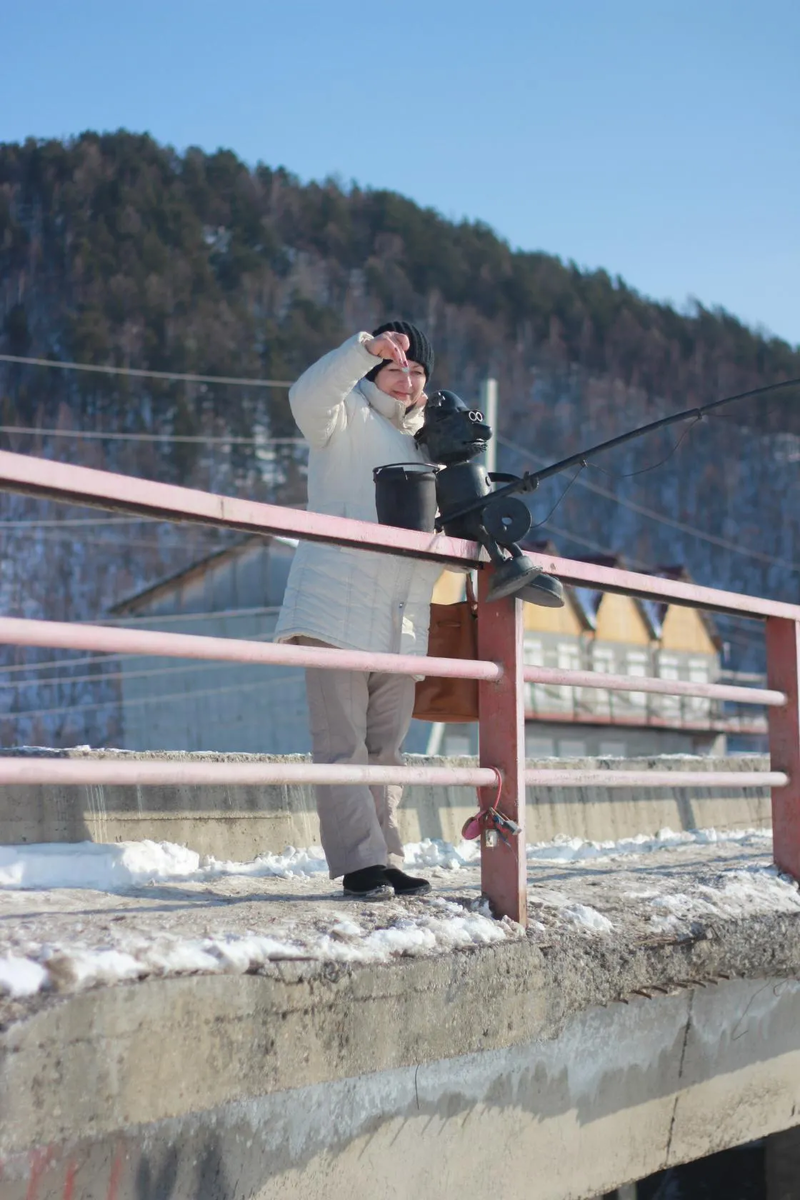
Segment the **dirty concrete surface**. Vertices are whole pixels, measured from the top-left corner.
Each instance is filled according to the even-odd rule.
[[[164,881],[110,892],[67,888],[48,890],[0,890],[0,954],[42,942],[76,942],[122,946],[131,935],[201,937],[224,932],[244,933],[255,930],[277,937],[302,938],[303,934],[328,928],[338,917],[356,921],[368,930],[389,927],[396,919],[424,911],[439,897],[471,908],[480,905],[480,867],[469,865],[454,871],[442,867],[406,869],[430,880],[433,891],[427,896],[414,899],[366,902],[344,897],[340,883],[318,875],[285,878],[226,875],[217,879]],[[679,846],[639,855],[613,856],[586,861],[534,862],[528,866],[530,941],[544,944],[577,929],[566,910],[575,905],[589,906],[606,918],[624,938],[646,939],[654,934],[653,924],[660,914],[649,902],[653,897],[688,894],[698,887],[722,888],[732,871],[771,870],[770,844],[761,838],[741,843]]]
[[[800,973],[800,899],[793,883],[779,879],[771,862],[771,844],[761,835],[733,843],[695,844],[589,860],[529,863],[529,926],[525,934],[506,923],[507,939],[529,946],[545,975],[569,981],[570,1009],[620,999],[627,994],[658,993],[718,978]],[[0,890],[0,954],[40,956],[43,948],[128,951],[146,942],[168,949],[186,940],[262,935],[294,946],[293,958],[303,961],[305,945],[310,969],[325,967],[319,938],[329,936],[358,939],[456,912],[488,912],[480,893],[480,873],[477,865],[452,870],[439,867],[418,870],[434,885],[430,896],[370,903],[343,898],[340,883],[319,875],[284,878],[230,875],[129,887],[113,892],[78,889]],[[0,1020],[6,1022],[49,1002],[44,992],[18,1000],[0,999]],[[781,903],[760,904],[752,883],[782,887]],[[55,970],[56,991],[78,991],[81,984]],[[422,949],[414,957],[437,957],[442,949]],[[264,962],[255,973],[269,974],[276,963]],[[481,946],[470,946],[464,953],[482,954]],[[358,971],[358,961],[346,967]]]
[[[0,1154],[24,1156],[87,1139],[102,1150],[105,1181],[121,1130],[154,1130],[202,1109],[213,1123],[237,1106],[265,1104],[270,1114],[282,1111],[287,1096],[340,1081],[399,1078],[413,1099],[419,1069],[456,1070],[475,1052],[491,1075],[485,1096],[500,1096],[507,1073],[506,1050],[531,1084],[530,1104],[542,1106],[541,1079],[530,1067],[530,1055],[570,1054],[577,1029],[612,1066],[617,1048],[627,1045],[629,1019],[657,1032],[654,1064],[665,1037],[676,1064],[695,993],[711,1014],[733,1004],[737,1023],[719,1041],[738,1055],[749,1043],[741,1032],[754,1025],[757,1057],[764,1058],[762,1007],[789,1005],[800,973],[800,900],[796,887],[773,871],[770,840],[754,834],[737,842],[694,843],[590,860],[529,862],[530,920],[527,932],[506,923],[501,940],[444,950],[442,943],[363,962],[326,957],[321,944],[362,944],[382,932],[402,934],[432,920],[457,922],[457,913],[479,915],[482,908],[478,867],[420,869],[435,886],[431,896],[371,904],[343,899],[339,884],[324,877],[272,878],[232,875],[103,891],[68,889],[0,891],[0,956],[42,953],[41,949],[131,952],[141,942],[169,949],[207,938],[260,936],[293,943],[295,954],[270,958],[239,974],[176,973],[85,985],[67,970],[53,974],[54,986],[0,1005],[0,1107],[14,1116],[0,1127]],[[662,1165],[660,1161],[620,1167],[609,1186]],[[321,1091],[311,1107],[329,1132],[329,1109]],[[656,1089],[667,1126],[672,1103],[659,1074]],[[557,1092],[567,1068],[562,1063],[552,1075]],[[181,1131],[166,1125],[159,1135],[173,1141]],[[506,1108],[486,1100],[501,1121]],[[655,1144],[650,1132],[634,1144]]]

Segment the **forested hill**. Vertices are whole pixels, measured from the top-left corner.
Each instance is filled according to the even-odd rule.
[[[121,133],[0,146],[0,353],[213,375],[291,379],[310,361],[358,328],[371,328],[387,315],[410,318],[425,327],[437,348],[436,382],[475,400],[480,379],[491,372],[499,381],[506,469],[522,470],[521,448],[550,460],[663,413],[800,374],[800,352],[779,340],[764,338],[725,312],[697,307],[687,314],[648,300],[606,271],[586,272],[544,253],[514,251],[483,223],[454,223],[394,193],[326,183],[303,185],[284,168],[247,167],[230,151],[177,153],[146,136]],[[650,473],[623,478],[663,458],[682,432],[633,445],[580,476],[546,528],[564,552],[588,553],[592,547],[618,549],[640,564],[683,562],[700,581],[796,599],[800,548],[795,484],[800,428],[796,392],[740,405],[692,430],[670,461]],[[257,439],[256,445],[187,442],[89,441],[2,434],[2,446],[166,480],[297,503],[303,501],[302,449],[288,444],[271,449],[263,439],[295,435],[285,392],[93,375],[0,363],[1,425]],[[3,530],[2,611],[94,617],[117,598],[219,543],[219,535],[140,525]],[[8,496],[1,501],[5,521],[92,515]],[[552,508],[567,479],[543,487],[534,507],[539,520]]]
[[[53,355],[203,373],[293,375],[318,351],[357,323],[387,312],[409,314],[424,322],[437,343],[441,377],[460,382],[489,368],[516,391],[529,392],[531,371],[540,366],[574,366],[679,404],[694,403],[799,371],[800,354],[778,339],[765,340],[728,314],[699,307],[691,316],[645,299],[606,271],[584,272],[547,254],[514,251],[482,223],[453,223],[393,192],[346,190],[335,183],[301,185],[289,172],[260,165],[251,171],[228,150],[209,155],[190,149],[183,157],[142,135],[84,135],[69,143],[28,141],[25,145],[0,145],[0,224],[6,345],[19,353],[34,348]]]

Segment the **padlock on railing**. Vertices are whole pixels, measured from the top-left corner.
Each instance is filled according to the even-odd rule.
[[[515,838],[520,832],[520,826],[495,806],[491,805],[467,820],[462,828],[462,837],[466,840],[476,840],[484,832],[495,831],[501,840],[507,845],[511,845],[508,835]]]

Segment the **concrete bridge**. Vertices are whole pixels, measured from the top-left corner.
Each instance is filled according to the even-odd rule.
[[[481,841],[481,878],[467,860],[437,878],[434,896],[376,906],[345,904],[319,875],[295,881],[246,867],[195,869],[116,885],[0,891],[0,1199],[5,1200],[257,1200],[298,1194],[316,1200],[470,1196],[471,1200],[579,1200],[616,1191],[663,1167],[795,1128],[800,1122],[800,937],[800,820],[800,607],[543,555],[535,565],[571,584],[741,615],[766,622],[768,689],[577,672],[523,664],[520,607],[512,596],[490,601],[491,576],[474,545],[453,539],[223,497],[0,451],[0,488],[122,512],[321,540],[477,570],[479,589],[478,646],[475,660],[360,653],[0,617],[0,637],[9,644],[245,662],[372,669],[478,680],[480,765],[392,768],[394,782],[477,786],[486,815],[496,805],[522,829],[506,845],[488,828]],[[89,835],[107,843],[126,835],[192,842],[202,826],[204,850],[219,833],[292,825],[300,782],[310,781],[318,764],[153,764],[101,754],[91,763],[0,760],[9,841],[41,840],[43,822],[64,845]],[[619,766],[526,767],[523,692],[526,683],[696,696],[768,706],[771,762],[732,771]],[[753,835],[655,845],[625,870],[616,859],[544,863],[540,848],[525,856],[526,784],[561,796],[534,807],[536,836],[590,834],[610,820],[614,837],[659,828],[636,809],[673,807],[681,830],[702,824],[721,797],[721,824],[762,825],[765,783],[771,790],[774,841]],[[793,1137],[775,1143],[774,1166],[774,1200],[791,1200]],[[325,781],[387,781],[380,767],[332,764]],[[266,813],[234,784],[280,783],[280,804]],[[640,792],[623,818],[605,793],[611,786]],[[159,808],[144,799],[141,783],[176,787]],[[457,797],[440,812],[442,836],[462,805]],[[189,776],[216,789],[187,798]],[[590,811],[574,784],[599,789]],[[753,794],[753,801],[713,793],[720,787]]]
[[[528,932],[505,921],[501,940],[456,948],[443,942],[370,961],[322,952],[324,936],[356,949],[380,934],[432,928],[445,902],[470,915],[480,913],[478,867],[435,873],[436,897],[378,907],[344,902],[327,878],[210,876],[106,890],[6,891],[0,910],[0,956],[50,941],[56,948],[46,989],[2,1001],[0,1042],[1,1200],[264,1200],[283,1196],[355,1200],[374,1196],[524,1200],[575,1200],[614,1192],[662,1168],[794,1128],[800,1120],[800,895],[772,869],[768,837],[704,844],[701,839],[617,858],[530,859]],[[279,946],[245,967],[216,972],[168,956],[200,933],[234,944],[255,929]],[[87,954],[131,953],[161,938],[162,961],[135,974],[86,974]],[[787,1134],[771,1143],[771,1200],[797,1197],[797,1145]],[[223,821],[199,822],[206,854],[228,847]],[[164,822],[139,814],[138,836],[159,837]],[[728,904],[746,880],[758,880],[764,894]],[[72,803],[96,820],[97,804],[73,795]],[[205,805],[183,793],[183,816]],[[292,958],[277,944],[288,935],[296,948]],[[624,835],[625,809],[611,818]],[[705,903],[683,913],[687,896]]]
[[[758,920],[692,946],[622,948],[606,957],[602,974],[581,956],[564,948],[544,952],[526,942],[430,959],[351,969],[329,964],[278,963],[256,976],[176,978],[102,987],[77,995],[54,996],[36,1010],[6,1014],[1,1040],[0,1093],[4,1200],[46,1200],[85,1196],[131,1200],[271,1198],[453,1197],[564,1200],[604,1193],[663,1168],[791,1127],[800,1107],[799,989],[800,947],[794,922]],[[714,972],[717,984],[680,985],[674,977]],[[721,979],[747,963],[752,978]]]

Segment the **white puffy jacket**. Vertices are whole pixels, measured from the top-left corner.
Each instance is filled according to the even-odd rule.
[[[378,362],[364,347],[372,335],[361,332],[310,366],[290,389],[289,400],[297,424],[310,445],[308,472],[308,509],[315,512],[377,522],[373,468],[391,463],[425,461],[412,436],[422,423],[422,412],[407,413],[405,407],[364,377]],[[430,562],[313,542],[301,542],[293,560],[275,639],[286,642],[299,635],[314,637],[339,648],[378,652],[426,654],[431,596],[442,566]]]

